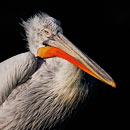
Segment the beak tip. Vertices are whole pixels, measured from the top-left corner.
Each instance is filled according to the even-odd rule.
[[[116,88],[116,84],[113,80],[112,85],[112,87]]]

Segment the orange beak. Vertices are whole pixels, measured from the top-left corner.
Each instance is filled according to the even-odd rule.
[[[64,59],[70,62],[78,67],[87,73],[96,78],[113,87],[116,88],[116,84],[112,78],[98,65],[90,58],[82,52],[66,38],[62,33],[58,32],[57,34],[53,36],[54,37],[48,40],[48,45],[50,45],[45,47],[39,48],[37,56],[43,58],[59,57]]]
[[[94,77],[104,82],[109,85],[110,85],[115,88],[116,88],[116,84],[115,83],[109,75],[102,69],[93,61],[89,58],[87,56],[86,60],[85,58],[81,58],[81,54],[79,55],[76,54],[74,55],[75,52],[73,52],[73,55],[75,56],[72,56],[66,52],[56,47],[48,46],[44,47],[39,48],[37,56],[38,57],[45,59],[47,58],[58,57],[62,58],[70,62],[78,67],[82,70]]]

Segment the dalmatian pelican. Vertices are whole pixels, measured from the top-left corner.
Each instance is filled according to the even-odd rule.
[[[98,65],[95,62],[82,52],[63,35],[63,31],[59,21],[45,13],[39,13],[30,18],[26,21],[23,21],[23,26],[25,29],[28,45],[29,51],[12,57],[0,63],[0,130],[43,130],[52,128],[60,121],[65,121],[66,117],[70,116],[73,110],[75,110],[79,102],[83,101],[87,96],[89,92],[88,85],[89,79],[83,79],[85,74],[88,74],[113,87],[117,87],[113,79]],[[88,82],[83,82],[83,80],[85,80]]]

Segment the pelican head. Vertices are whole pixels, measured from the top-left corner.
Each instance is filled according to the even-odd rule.
[[[38,14],[31,18],[26,21],[28,22],[23,22],[23,24],[25,28],[28,42],[29,42],[28,45],[30,50],[34,55],[45,59],[55,57],[59,57],[64,59],[67,60],[81,69],[92,76],[96,78],[113,87],[116,87],[116,85],[112,78],[98,65],[95,62],[82,52],[73,44],[63,35],[63,31],[58,20],[55,19],[46,14],[42,13],[40,14]]]

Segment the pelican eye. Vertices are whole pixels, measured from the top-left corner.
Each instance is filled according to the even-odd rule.
[[[51,32],[47,29],[45,29],[43,30],[45,35],[47,36],[45,37],[50,37],[51,36]]]

